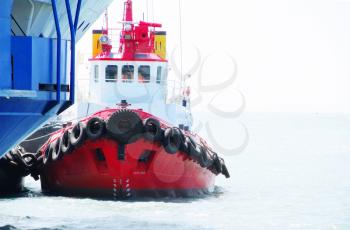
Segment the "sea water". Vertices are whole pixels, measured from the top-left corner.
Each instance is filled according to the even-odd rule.
[[[332,230],[339,229],[346,230],[350,229],[350,115],[330,114],[326,115],[314,114],[265,114],[246,114],[240,119],[249,132],[248,146],[239,154],[226,154],[224,158],[231,175],[231,179],[226,179],[222,176],[217,177],[216,187],[213,193],[205,197],[194,199],[171,199],[128,201],[116,201],[60,197],[48,197],[41,194],[39,183],[27,177],[25,185],[29,191],[16,198],[0,199],[0,229],[163,229],[201,229],[256,230],[271,229],[282,230],[303,229]],[[236,141],[234,129],[229,128],[221,128],[221,135],[232,138],[232,142]]]

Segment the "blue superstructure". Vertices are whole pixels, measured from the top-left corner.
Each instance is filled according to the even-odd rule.
[[[89,14],[89,9],[95,0],[1,0],[0,7],[0,156],[16,145],[50,118],[61,112],[74,103],[75,59],[75,38],[79,32],[79,38],[97,17],[98,13],[94,15]],[[112,0],[101,0],[96,10],[100,13]],[[27,9],[32,10],[27,14],[23,12],[14,12],[14,9]],[[42,32],[39,31],[39,25],[43,27]],[[41,16],[46,21],[39,21]],[[31,8],[20,4],[28,4]],[[24,15],[29,15],[27,20]],[[48,34],[55,34],[49,37]],[[45,17],[46,13],[50,17]],[[85,11],[80,12],[81,8]]]

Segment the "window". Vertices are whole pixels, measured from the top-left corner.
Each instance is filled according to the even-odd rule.
[[[157,69],[157,74],[156,83],[160,84],[161,82],[162,67],[160,66],[158,66]]]
[[[132,65],[124,65],[122,68],[122,78],[123,82],[132,82],[134,78],[134,66]]]
[[[150,66],[142,65],[140,67],[139,65],[138,72],[138,81],[141,83],[149,83],[150,81]]]
[[[94,67],[94,81],[97,82],[99,81],[99,67],[100,66],[96,65]]]
[[[116,65],[108,65],[107,67],[106,65],[105,72],[105,81],[108,82],[115,82],[117,81],[118,73],[118,66]]]

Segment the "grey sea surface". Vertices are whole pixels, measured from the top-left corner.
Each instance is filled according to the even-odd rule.
[[[212,195],[195,199],[172,199],[128,201],[113,201],[82,198],[48,197],[41,194],[39,183],[28,178],[25,183],[29,191],[19,197],[0,199],[0,229],[157,229],[168,230],[183,229],[272,230],[314,230],[346,230],[350,229],[350,115],[342,114],[274,114],[244,114],[239,120],[244,123],[249,132],[249,144],[241,154],[224,156],[231,175],[231,179],[226,179],[222,176],[217,177],[216,188]],[[232,138],[232,142],[239,139],[238,134],[228,125],[226,120],[212,124],[219,128],[221,136]]]

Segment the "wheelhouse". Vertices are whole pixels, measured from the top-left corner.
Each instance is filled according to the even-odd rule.
[[[127,100],[134,103],[147,102],[153,98],[160,92],[162,92],[162,99],[166,100],[166,94],[163,93],[167,91],[167,62],[143,61],[129,61],[127,62],[123,61],[107,60],[105,61],[97,60],[95,61],[91,61],[91,71],[89,95],[91,101],[96,101],[108,103],[121,101],[122,100]],[[140,98],[139,95],[145,95]]]

